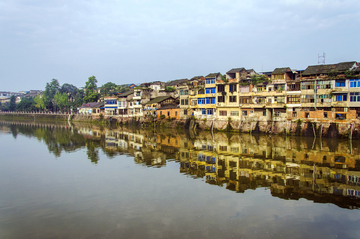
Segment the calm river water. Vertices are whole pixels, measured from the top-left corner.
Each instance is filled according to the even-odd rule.
[[[172,131],[157,132],[123,128],[112,129],[86,126],[38,125],[1,122],[0,127],[0,238],[82,238],[86,239],[105,238],[360,238],[360,146],[358,141],[270,136],[261,136],[246,134],[232,134],[204,132],[198,134]]]

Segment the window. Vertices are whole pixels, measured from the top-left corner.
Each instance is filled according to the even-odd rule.
[[[318,81],[317,84],[317,89],[329,89],[333,88],[331,86],[331,84],[332,86],[331,81]]]
[[[215,97],[206,97],[206,104],[215,104]]]
[[[177,116],[177,113],[179,112],[175,111],[175,116]]]
[[[340,95],[336,95],[336,101],[347,101],[347,94],[338,94]]]
[[[280,74],[276,75],[272,75],[274,80],[279,80],[284,79],[285,74],[284,76],[284,74]]]
[[[232,92],[237,91],[237,85],[235,84],[230,84],[229,87],[229,92]]]
[[[245,110],[243,110],[242,113],[243,116],[247,116],[247,111]]]
[[[360,87],[360,79],[350,79],[350,87],[352,88],[356,87]]]
[[[218,88],[218,92],[224,92],[225,90],[225,86],[223,85],[219,85],[217,86]]]
[[[187,115],[188,114],[187,110],[184,110],[184,115]]]
[[[329,94],[324,94],[322,95],[317,95],[318,102],[323,103],[331,103],[331,95]]]
[[[266,87],[264,86],[258,86],[257,89],[258,92],[261,92],[266,91]]]
[[[136,94],[136,96],[141,96],[141,92],[137,91]]]
[[[188,95],[188,90],[180,90],[180,95]]]
[[[300,96],[288,96],[287,99],[287,103],[290,104],[299,104],[300,102]]]
[[[188,99],[181,99],[181,105],[188,105]]]
[[[360,93],[358,92],[351,92],[350,95],[350,102],[360,102]]]
[[[219,116],[227,116],[227,111],[219,111]]]
[[[345,87],[345,80],[336,80],[336,87]]]
[[[297,117],[297,112],[293,112],[292,115],[292,117]]]
[[[242,104],[250,104],[251,102],[251,97],[239,97],[239,103]]]
[[[218,102],[225,102],[225,97],[223,96],[218,96]]]
[[[222,151],[227,151],[227,146],[219,146],[219,150]]]
[[[301,90],[315,89],[315,83],[314,81],[311,81],[307,82],[301,82]]]
[[[274,99],[274,103],[285,103],[285,97],[279,97],[275,96]]]
[[[239,111],[231,111],[231,116],[239,116]]]
[[[324,118],[328,118],[328,112],[324,112]]]
[[[301,95],[301,103],[314,103],[314,95]]]
[[[206,88],[206,94],[214,94],[215,92],[215,87],[211,88]]]
[[[236,96],[229,96],[229,102],[236,102]]]
[[[205,104],[205,98],[198,98],[198,104]]]
[[[207,79],[206,80],[206,84],[215,84],[215,78],[209,78]]]
[[[266,116],[266,110],[263,111],[263,116]]]
[[[202,114],[205,115],[213,115],[214,110],[212,108],[208,109],[203,108],[202,110]]]
[[[198,92],[198,94],[204,94],[205,93],[204,89],[200,89]]]
[[[168,111],[167,110],[167,115],[170,116],[170,112]]]
[[[239,87],[240,91],[240,92],[246,93],[244,92],[250,92],[250,90],[249,86],[243,86]]]

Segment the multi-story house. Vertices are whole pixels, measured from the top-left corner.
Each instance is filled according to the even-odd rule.
[[[179,95],[180,111],[180,118],[182,119],[186,119],[190,116],[191,116],[190,104],[191,104],[189,96],[191,84],[191,81],[187,81],[187,83],[179,86],[177,88],[178,93],[177,94]]]
[[[294,74],[290,67],[284,67],[282,68],[277,68],[272,72],[271,77],[271,82],[267,86],[267,91],[271,94],[266,98],[267,108],[272,109],[271,115],[273,119],[278,120],[282,119],[287,118],[286,107],[287,100],[286,95],[287,82],[294,80]]]
[[[221,74],[219,73],[211,73],[205,77],[205,82],[204,89],[201,85],[197,90],[196,95],[191,97],[191,108],[193,113],[196,118],[201,119],[206,119],[215,120],[216,118],[216,82],[217,80],[221,80]]]
[[[297,118],[301,115],[299,113],[301,110],[301,97],[300,80],[300,76],[304,70],[293,70],[293,79],[287,79],[286,82],[287,86],[286,97],[287,117],[290,118]]]
[[[178,103],[175,98],[174,98],[170,96],[162,96],[151,100],[143,105],[144,106],[145,116],[151,116],[155,117],[157,115],[156,113],[158,109],[167,105],[174,105],[178,104]],[[163,112],[159,112],[161,116],[162,113]]]
[[[217,118],[220,119],[226,120],[230,118],[233,119],[238,120],[240,115],[239,104],[238,99],[239,101],[239,83],[241,79],[241,73],[246,70],[243,68],[234,68],[226,73],[226,79],[216,80],[216,91],[217,105],[216,103],[217,111]]]
[[[357,68],[357,62],[343,62],[343,63],[323,65],[318,65],[308,66],[301,76],[301,105],[303,113],[300,117],[309,118],[349,119],[356,117],[356,109],[360,107],[360,100],[357,104],[357,97],[350,97],[355,96],[359,92],[356,79],[350,79],[344,74]],[[355,111],[350,112],[350,107],[355,109]]]
[[[134,91],[128,91],[123,93],[119,95],[118,96],[117,100],[118,108],[118,112],[120,116],[124,118],[128,117],[129,113],[128,112],[128,108],[129,100],[134,93]]]
[[[118,114],[117,97],[115,96],[108,96],[110,97],[105,97],[104,100],[105,116],[111,116],[116,115]]]

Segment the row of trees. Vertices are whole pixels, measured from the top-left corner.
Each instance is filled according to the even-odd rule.
[[[85,83],[84,89],[79,89],[74,85],[66,83],[60,86],[60,85],[57,79],[52,79],[51,82],[46,83],[45,89],[41,94],[34,97],[23,97],[20,102],[16,105],[16,97],[11,95],[10,102],[5,105],[0,105],[0,110],[5,111],[12,111],[16,110],[21,111],[65,111],[69,112],[71,108],[75,109],[85,103],[92,102],[96,102],[100,99],[114,92],[124,92],[128,90],[127,85],[116,85],[115,83],[109,82],[100,87],[100,93],[98,93],[97,80],[95,76],[91,76]]]

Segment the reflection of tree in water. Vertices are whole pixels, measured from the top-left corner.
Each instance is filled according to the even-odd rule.
[[[17,135],[18,133],[16,125],[11,125],[10,128],[12,134],[15,139],[17,138]]]
[[[97,164],[100,159],[99,157],[99,153],[98,146],[99,148],[99,143],[93,140],[86,139],[87,154],[88,158],[92,163]]]

